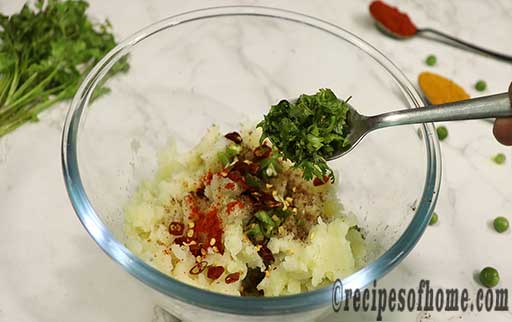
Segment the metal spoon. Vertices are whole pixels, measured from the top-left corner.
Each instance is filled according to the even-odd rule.
[[[470,43],[460,39],[454,37],[437,30],[430,28],[418,28],[415,34],[408,36],[406,36],[395,33],[379,22],[380,21],[375,20],[376,27],[385,34],[397,39],[405,39],[410,38],[419,34],[428,34],[428,33],[436,35],[436,36],[444,39],[442,42],[452,45],[456,47],[460,47],[486,55],[493,57],[506,62],[512,63],[512,56],[507,55],[490,50]]]
[[[353,107],[349,105],[348,118],[347,122],[349,129],[347,137],[349,144],[345,150],[338,151],[326,160],[333,160],[351,151],[361,140],[365,135],[375,130],[387,127],[410,124],[444,121],[451,121],[488,118],[505,117],[512,117],[512,82],[509,88],[509,92],[460,101],[439,105],[410,109],[394,111],[373,116],[366,116],[358,113]]]

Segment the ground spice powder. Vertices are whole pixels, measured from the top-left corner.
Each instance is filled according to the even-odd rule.
[[[417,33],[417,29],[416,27],[407,14],[401,12],[395,7],[390,6],[385,3],[381,1],[373,1],[370,5],[369,9],[372,17],[386,28],[395,34],[405,37],[411,36]]]
[[[464,89],[454,82],[442,76],[429,72],[424,72],[419,75],[418,80],[419,86],[430,103],[434,105],[448,103],[463,100],[471,98],[465,91]]]

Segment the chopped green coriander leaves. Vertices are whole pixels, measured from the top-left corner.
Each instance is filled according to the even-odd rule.
[[[19,12],[9,16],[0,14],[0,137],[31,121],[37,121],[39,113],[58,102],[72,98],[82,81],[84,75],[111,49],[117,44],[111,32],[111,26],[108,20],[101,24],[94,24],[86,14],[88,3],[82,0],[73,1],[69,0],[37,0],[34,5],[25,4]],[[114,65],[107,76],[128,70],[128,60],[124,57]],[[93,94],[93,98],[109,91],[105,86],[99,86]]]
[[[436,56],[431,54],[432,55],[427,56],[426,61],[425,59],[425,63],[429,66],[434,66],[436,64],[437,60]]]
[[[448,131],[446,127],[444,126],[440,126],[436,128],[437,135],[439,140],[442,141],[446,139],[448,135]]]
[[[475,89],[478,91],[485,91],[487,86],[485,81],[481,80],[480,80],[478,81],[477,81],[475,85]]]
[[[499,153],[492,157],[492,161],[499,165],[500,165],[504,164],[506,160],[506,156],[502,153]]]
[[[272,149],[273,152],[270,155],[270,156],[264,159],[260,162],[260,164],[262,171],[264,177],[269,178],[277,176],[279,172],[283,171],[279,162],[280,154],[276,149]]]
[[[499,279],[500,280],[498,271],[495,268],[491,267],[486,267],[480,272],[479,276],[480,282],[486,287],[491,288],[495,286],[499,283]]]
[[[438,214],[435,212],[434,212],[430,220],[429,225],[435,225],[438,221]]]
[[[493,222],[493,225],[495,229],[498,233],[502,233],[508,230],[509,226],[509,222],[507,218],[500,216],[501,217],[496,217]]]
[[[262,142],[266,137],[276,146],[283,158],[291,160],[296,168],[301,168],[305,179],[310,180],[327,176],[334,182],[334,174],[325,161],[335,153],[348,147],[347,133],[347,120],[349,108],[347,103],[350,98],[345,101],[339,100],[330,89],[320,89],[315,95],[301,95],[295,103],[284,100],[271,107],[270,111],[258,125],[262,130]]]

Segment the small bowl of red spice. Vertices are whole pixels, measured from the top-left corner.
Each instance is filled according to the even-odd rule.
[[[294,194],[292,200],[273,195],[273,189],[267,181],[257,192],[249,188],[261,171],[250,164],[273,155],[262,142],[240,159],[244,164],[230,164],[229,171],[217,169],[210,175],[201,173],[193,186],[178,178],[182,185],[169,184],[161,180],[154,186],[147,178],[167,178],[170,174],[200,166],[204,159],[190,152],[195,145],[203,144],[206,151],[215,151],[215,143],[202,138],[209,127],[216,125],[227,140],[238,140],[234,133],[244,124],[257,124],[275,101],[283,97],[295,97],[313,89],[328,88],[345,97],[352,96],[351,103],[364,114],[379,114],[394,106],[418,107],[424,105],[420,95],[396,66],[368,43],[336,25],[302,14],[271,8],[248,6],[230,6],[193,11],[167,18],[141,30],[117,46],[91,71],[76,94],[67,117],[62,141],[62,161],[65,182],[69,197],[82,224],[101,249],[120,266],[119,273],[127,272],[147,286],[141,296],[150,296],[157,305],[183,320],[214,320],[235,321],[256,319],[270,321],[286,320],[309,321],[332,311],[332,307],[333,283],[318,284],[317,289],[295,288],[293,295],[265,296],[231,296],[183,282],[155,268],[165,256],[154,258],[125,246],[125,207],[141,185],[146,187],[139,197],[149,204],[140,204],[140,211],[148,211],[150,201],[170,204],[153,213],[152,218],[169,218],[161,230],[137,232],[148,244],[168,238],[173,249],[184,244],[200,258],[190,265],[183,265],[183,276],[228,287],[262,278],[259,274],[251,275],[235,266],[202,260],[211,256],[223,256],[222,244],[235,235],[219,228],[225,223],[218,221],[248,209],[267,211],[256,216],[259,222],[248,222],[246,227],[258,243],[258,230],[281,220],[270,215],[277,201],[280,208],[288,203],[292,209],[298,205],[300,189],[284,190]],[[389,129],[363,142],[357,150],[329,164],[336,173],[336,181],[330,184],[321,179],[310,183],[311,189],[322,189],[329,184],[336,185],[335,199],[343,203],[343,211],[356,217],[361,234],[371,244],[363,266],[339,280],[346,289],[363,289],[394,268],[411,252],[427,226],[434,208],[440,181],[440,152],[433,125],[427,124]],[[114,64],[127,55],[132,69],[128,75],[105,82],[112,92],[94,101],[96,90]],[[208,185],[217,182],[225,195],[242,188],[245,194],[241,201],[224,205],[204,204],[203,198],[211,196]],[[170,192],[177,195],[183,192],[184,207],[190,215],[183,221],[169,197]],[[257,244],[254,255],[266,265],[277,261],[265,245]],[[187,162],[170,157],[172,149],[186,155]],[[341,262],[348,259],[333,257],[330,262]],[[218,217],[221,208],[226,210],[226,217]],[[343,299],[345,294],[336,294],[336,299]],[[340,236],[339,245],[347,242]],[[140,215],[141,225],[146,217]]]

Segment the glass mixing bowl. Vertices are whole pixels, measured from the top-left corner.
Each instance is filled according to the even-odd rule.
[[[287,319],[313,321],[331,310],[331,287],[296,295],[270,298],[247,298],[222,295],[193,287],[162,274],[137,258],[123,244],[123,208],[142,179],[152,177],[157,165],[157,155],[170,137],[175,137],[180,150],[190,149],[213,123],[226,132],[239,129],[241,123],[259,121],[272,104],[283,98],[293,98],[303,93],[313,93],[319,88],[330,88],[342,98],[352,96],[351,104],[364,114],[370,115],[401,107],[417,108],[425,103],[399,69],[382,54],[363,40],[335,25],[306,15],[278,9],[249,6],[229,6],[192,11],[165,19],[141,30],[113,49],[88,75],[73,99],[63,132],[62,155],[64,178],[72,204],[84,227],[103,250],[133,276],[143,282],[156,303],[172,314],[186,320],[270,320],[286,315]],[[384,129],[367,136],[354,151],[330,164],[338,173],[339,197],[347,210],[357,216],[365,232],[369,250],[367,266],[342,280],[345,289],[363,288],[392,269],[410,252],[424,231],[434,207],[440,182],[440,152],[433,125],[425,124]],[[110,67],[127,54],[131,67],[130,72],[105,81],[112,92],[98,99],[91,100]]]

